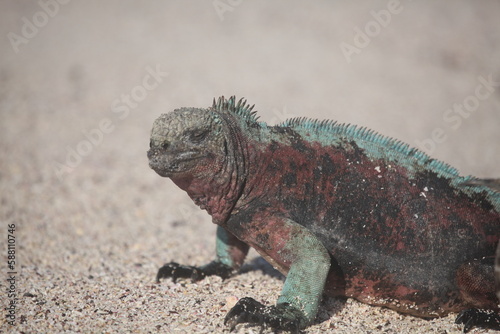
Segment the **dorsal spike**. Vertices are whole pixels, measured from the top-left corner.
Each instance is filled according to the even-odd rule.
[[[223,95],[218,99],[218,103],[213,107],[216,111],[225,112],[229,112],[234,114],[247,121],[254,122],[260,125],[264,124],[257,121],[259,117],[256,115],[257,111],[252,111],[255,105],[249,106],[245,98],[240,98],[236,103],[236,97],[232,95],[229,99],[225,99]]]
[[[220,109],[218,110],[222,109],[222,108],[224,101],[224,96],[220,96],[222,97],[219,97],[217,102],[216,109]]]
[[[367,128],[345,123],[340,124],[332,120],[318,120],[300,117],[287,120],[277,125],[281,127],[289,127],[295,130],[313,130],[321,141],[331,141],[332,144],[343,138],[349,140],[354,140],[358,145],[372,152],[375,156],[389,154],[393,156],[399,156],[412,159],[421,165],[427,165],[439,174],[445,175],[451,177],[459,177],[458,171],[454,168],[443,162],[437,160],[431,159],[428,155],[416,148],[411,147],[407,144],[399,140],[381,135],[375,131]]]
[[[246,100],[244,98],[240,98],[238,101],[236,108],[236,109],[240,109],[240,107],[244,107],[246,104]]]

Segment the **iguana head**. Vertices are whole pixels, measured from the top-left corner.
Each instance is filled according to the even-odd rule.
[[[237,161],[244,157],[238,144],[241,140],[242,132],[249,132],[245,128],[254,128],[260,126],[253,110],[253,106],[249,106],[244,99],[240,99],[237,103],[234,96],[226,100],[222,96],[216,101],[214,100],[212,107],[207,109],[193,108],[185,108],[177,109],[170,113],[164,114],[155,120],[151,133],[150,148],[148,155],[150,167],[160,175],[166,177],[176,178],[184,176],[205,177],[209,178],[216,173],[220,173],[225,166],[229,168],[236,168]]]
[[[236,103],[234,96],[227,100],[222,97],[209,108],[205,109],[193,108],[185,108],[177,109],[170,113],[161,115],[153,124],[148,155],[150,167],[161,176],[171,178],[176,185],[187,192],[194,202],[211,214],[214,222],[222,222],[226,220],[239,197],[244,186],[247,172],[246,155],[247,137],[253,135],[252,130],[260,126],[252,109],[243,99]]]
[[[170,113],[161,115],[153,124],[148,155],[150,167],[160,175],[164,177],[202,176],[209,177],[212,172],[220,168],[220,164],[227,153],[227,146],[220,120],[215,113],[209,109],[181,108]]]

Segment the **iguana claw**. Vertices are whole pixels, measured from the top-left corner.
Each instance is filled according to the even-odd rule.
[[[166,264],[159,269],[156,278],[156,282],[159,282],[161,278],[171,278],[175,283],[178,278],[190,278],[194,282],[199,281],[203,279],[207,276],[217,275],[224,279],[230,277],[233,272],[234,271],[232,267],[223,264],[219,262],[214,261],[204,266],[200,267],[181,265],[175,262],[171,262]]]
[[[490,310],[471,309],[467,309],[460,312],[457,317],[455,321],[456,324],[464,324],[463,333],[466,333],[474,327],[478,327],[490,329],[500,330],[500,315],[495,312]]]
[[[266,306],[250,297],[246,297],[239,300],[235,306],[229,311],[224,320],[224,324],[230,327],[230,331],[234,330],[237,324],[244,323],[249,323],[280,330],[284,330],[293,333],[299,333],[301,328],[303,328],[304,316],[301,312],[287,303],[279,304],[275,306]]]
[[[175,262],[170,262],[161,267],[158,271],[156,277],[156,281],[159,282],[161,278],[166,278],[170,277],[175,283],[178,278],[199,278],[198,280],[203,279],[199,277],[202,276],[197,267],[192,266],[187,266],[181,265]]]

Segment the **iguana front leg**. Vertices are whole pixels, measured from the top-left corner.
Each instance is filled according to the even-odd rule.
[[[278,329],[295,332],[306,327],[314,321],[322,295],[326,279],[330,268],[331,258],[323,244],[307,229],[291,220],[284,218],[274,218],[250,234],[243,235],[243,239],[253,239],[250,243],[265,258],[287,276],[284,286],[275,306],[265,306],[251,298],[243,298],[230,310],[225,319],[225,323],[233,329],[238,323],[254,323]]]
[[[241,267],[248,252],[249,246],[241,241],[223,228],[218,225],[216,236],[216,259],[206,265],[198,267],[192,266],[181,265],[175,262],[168,263],[159,269],[155,280],[159,282],[161,278],[171,278],[175,281],[179,278],[189,278],[196,282],[207,276],[217,275],[224,279],[229,277],[237,270]]]

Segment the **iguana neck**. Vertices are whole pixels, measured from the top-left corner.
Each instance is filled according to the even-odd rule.
[[[211,215],[214,223],[219,224],[219,222],[226,220],[230,213],[233,206],[231,196],[232,181],[225,184],[221,181],[227,180],[227,176],[231,174],[231,171],[227,171],[221,170],[220,175],[201,176],[203,175],[179,178],[171,177],[172,181],[180,188],[187,192],[187,193],[196,205],[205,210]],[[233,178],[229,177],[229,181]]]
[[[246,145],[243,150],[246,164],[246,170],[245,187],[240,196],[236,206],[236,210],[244,209],[258,202],[267,195],[275,185],[273,179],[277,171],[272,165],[280,158],[276,156],[275,150],[279,147],[279,138],[276,138],[269,127],[260,128],[259,135],[255,134],[247,137]],[[264,200],[260,205],[269,205]]]

